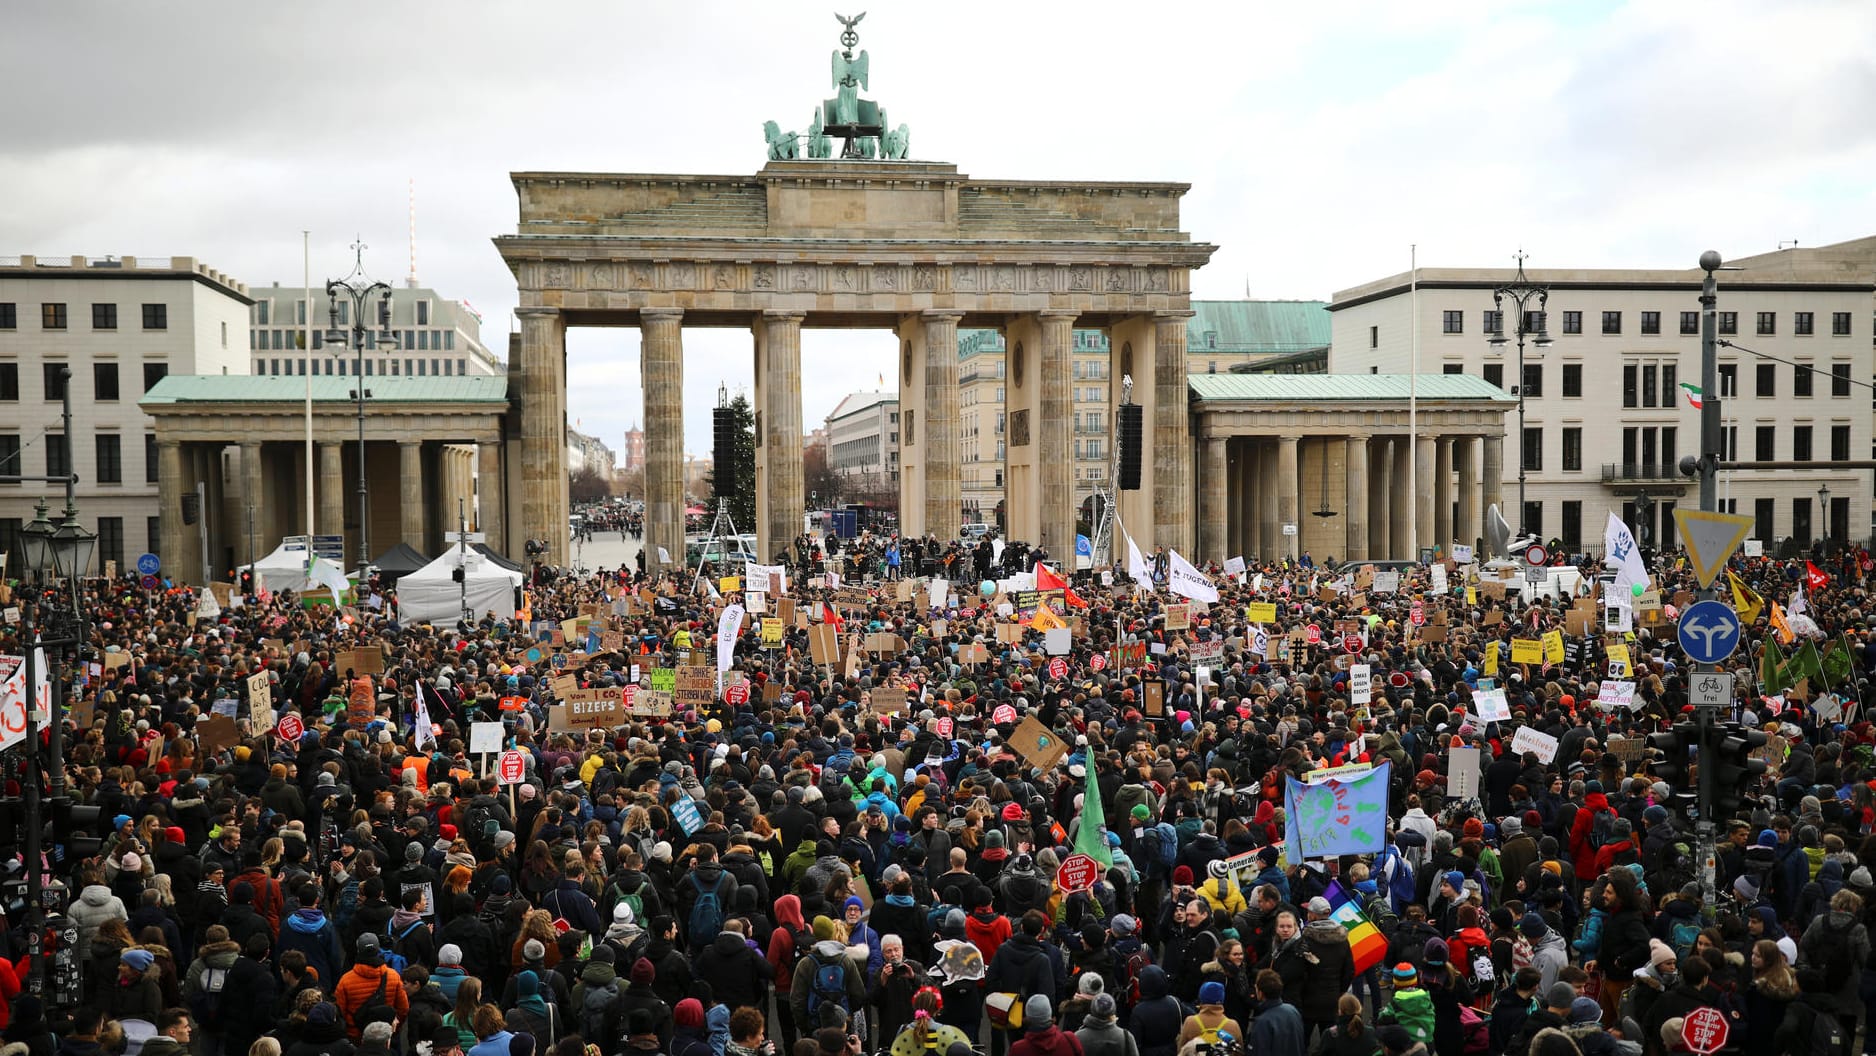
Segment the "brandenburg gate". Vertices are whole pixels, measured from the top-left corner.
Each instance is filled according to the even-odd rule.
[[[802,136],[767,128],[769,162],[753,176],[535,172],[511,174],[520,203],[517,230],[494,241],[518,282],[521,332],[508,395],[518,407],[515,528],[550,544],[552,562],[565,563],[568,511],[565,332],[570,327],[639,327],[643,337],[647,569],[684,561],[683,380],[685,327],[747,328],[754,362],[758,554],[769,560],[804,531],[801,335],[804,328],[874,328],[894,331],[901,413],[900,531],[952,539],[961,521],[958,328],[1000,328],[1007,347],[1006,534],[1043,545],[1056,559],[1073,560],[1076,518],[1071,455],[1073,330],[1104,329],[1110,338],[1112,378],[1131,376],[1146,426],[1140,491],[1121,492],[1120,517],[1139,546],[1172,545],[1191,553],[1194,521],[1185,332],[1192,272],[1216,249],[1180,231],[1179,204],[1187,184],[976,180],[949,164],[908,159],[909,129],[887,129],[883,110],[856,95],[866,78],[866,54],[852,55],[854,19],[845,19],[844,52],[835,52],[835,89]]]

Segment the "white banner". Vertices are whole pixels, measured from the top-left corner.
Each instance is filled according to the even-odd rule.
[[[1611,710],[1619,707],[1633,709],[1636,705],[1634,698],[1636,683],[1632,681],[1609,679],[1600,683],[1599,692],[1596,703],[1600,707]]]
[[[1260,625],[1251,627],[1248,651],[1259,656],[1268,658],[1269,640],[1269,635],[1265,628]]]
[[[1649,579],[1647,571],[1632,533],[1616,513],[1611,510],[1605,532],[1605,564],[1616,567],[1613,595],[1616,603],[1627,607],[1633,584],[1647,585]]]
[[[1514,754],[1521,755],[1528,752],[1535,754],[1542,763],[1549,764],[1555,756],[1559,742],[1557,738],[1528,726],[1519,728],[1513,738],[1511,749]]]
[[[1471,545],[1454,544],[1451,549],[1451,556],[1456,563],[1461,565],[1473,563],[1474,558],[1474,551]]]
[[[1472,696],[1475,708],[1482,719],[1486,721],[1507,721],[1512,718],[1504,689],[1495,688],[1489,690],[1473,691]]]
[[[745,590],[761,590],[766,591],[770,576],[781,576],[780,590],[785,593],[788,591],[787,577],[785,565],[764,565],[753,562],[745,561]]]
[[[1429,568],[1430,578],[1430,587],[1432,592],[1437,595],[1442,595],[1448,592],[1448,579],[1444,563],[1435,563]]]
[[[1168,589],[1172,592],[1196,601],[1202,601],[1216,604],[1221,596],[1211,581],[1174,550],[1169,550],[1170,559]]]
[[[1474,747],[1457,747],[1450,749],[1447,782],[1447,795],[1458,800],[1478,797],[1481,780],[1481,751]]]
[[[935,577],[927,584],[928,602],[930,609],[945,609],[950,585],[943,577]]]
[[[1398,592],[1401,576],[1398,571],[1378,571],[1375,575],[1371,587],[1371,592],[1378,594],[1392,594]]]

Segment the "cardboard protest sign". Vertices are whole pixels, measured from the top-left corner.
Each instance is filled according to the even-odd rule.
[[[957,655],[960,663],[965,664],[980,664],[988,661],[988,649],[986,645],[980,642],[974,642],[960,647]]]
[[[197,723],[195,727],[195,735],[198,743],[206,753],[212,754],[234,746],[240,740],[240,734],[235,720],[225,715],[215,714]]]
[[[833,626],[828,624],[820,624],[812,626],[809,632],[811,661],[818,665],[833,665],[839,663],[840,653],[839,634]]]
[[[1487,721],[1508,721],[1511,717],[1505,691],[1501,688],[1495,688],[1488,690],[1475,690],[1472,694],[1474,706],[1481,718]]]
[[[1052,768],[1068,754],[1069,747],[1065,740],[1044,726],[1033,716],[1025,716],[1009,738],[1008,744],[1034,767],[1046,771]]]
[[[1447,778],[1447,796],[1457,799],[1470,799],[1478,796],[1481,780],[1481,768],[1480,749],[1473,747],[1457,747],[1449,750],[1449,762]]]
[[[668,716],[674,711],[674,701],[671,693],[628,686],[625,701],[625,709],[628,715],[639,717],[663,718]],[[779,689],[779,684],[769,684]]]
[[[871,690],[871,707],[874,712],[884,714],[902,714],[905,708],[907,699],[907,690],[902,686],[879,686]]]
[[[1629,738],[1611,737],[1605,745],[1605,750],[1626,763],[1635,761],[1645,758],[1647,745],[1644,738],[1636,737]]]
[[[1512,643],[1511,662],[1515,664],[1541,664],[1544,660],[1543,642],[1537,639],[1531,639],[1513,638]]]
[[[1164,607],[1165,622],[1164,629],[1168,631],[1184,630],[1190,628],[1190,606],[1185,604],[1169,604]]]
[[[713,667],[705,665],[683,665],[676,668],[675,683],[673,698],[676,705],[687,709],[704,710],[710,708],[714,703],[716,688],[716,673]]]
[[[255,731],[270,729],[275,725],[272,698],[271,682],[267,671],[260,671],[248,677],[247,681],[250,715]]]
[[[1512,753],[1520,755],[1528,752],[1536,755],[1542,764],[1549,764],[1555,756],[1559,742],[1557,738],[1529,726],[1520,726],[1514,736],[1511,747]]]
[[[373,675],[382,674],[384,670],[382,649],[375,646],[344,651],[335,654],[334,664],[337,671],[341,676],[348,670],[358,675]]]
[[[1163,681],[1151,681],[1144,683],[1144,714],[1154,717],[1163,716],[1165,712],[1164,701],[1164,693],[1165,687]]]

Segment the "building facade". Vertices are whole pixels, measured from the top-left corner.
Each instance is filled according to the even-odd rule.
[[[390,329],[397,337],[395,345],[366,349],[362,363],[365,376],[430,376],[489,375],[506,373],[506,367],[480,340],[481,317],[466,302],[451,300],[429,288],[407,286],[392,288]],[[254,374],[262,376],[297,375],[349,375],[359,367],[356,349],[334,350],[325,346],[324,331],[334,325],[348,329],[353,324],[350,299],[340,298],[335,311],[322,286],[312,289],[311,342],[314,356],[302,355],[306,322],[306,291],[302,286],[276,284],[251,290],[255,299],[250,318]],[[366,321],[374,333],[383,328],[375,318]]]
[[[623,433],[623,441],[619,457],[619,472],[627,474],[639,473],[643,471],[645,462],[645,437],[643,429],[636,426]]]
[[[570,426],[567,431],[569,471],[576,474],[589,468],[609,479],[613,475],[616,456],[598,437],[582,433]]]
[[[899,479],[900,412],[898,399],[885,392],[863,392],[847,395],[825,419],[828,447],[828,467],[843,476],[864,479],[886,485],[896,484]]]
[[[1417,355],[1420,372],[1475,375],[1522,399],[1522,427],[1516,408],[1508,416],[1502,479],[1507,524],[1562,542],[1570,552],[1599,552],[1609,512],[1620,515],[1646,544],[1677,546],[1673,509],[1698,502],[1698,483],[1678,470],[1681,457],[1700,454],[1697,400],[1701,366],[1700,270],[1534,270],[1526,277],[1549,290],[1546,316],[1527,319],[1520,374],[1517,320],[1495,316],[1494,290],[1515,277],[1512,269],[1419,269],[1338,292],[1333,299],[1332,374],[1407,373]],[[1850,382],[1872,376],[1872,298],[1876,277],[1865,239],[1862,252],[1814,250],[1809,258],[1771,254],[1736,262],[1743,270],[1719,273],[1719,339],[1743,345],[1718,350],[1718,384],[1727,462],[1778,463],[1778,467],[1722,469],[1719,480],[1719,507],[1755,518],[1754,536],[1770,549],[1789,538],[1802,547],[1823,536],[1846,542],[1867,538],[1872,499],[1870,472],[1824,464],[1863,458],[1871,450],[1872,410],[1868,393]],[[1502,323],[1507,341],[1496,347],[1487,340]],[[1537,345],[1540,326],[1551,340]]]
[[[0,474],[77,475],[76,498],[80,522],[97,533],[96,568],[101,572],[109,561],[123,574],[143,551],[158,553],[168,565],[175,555],[162,553],[158,497],[159,458],[153,420],[138,407],[139,399],[169,375],[247,375],[250,368],[248,316],[253,301],[247,286],[191,257],[19,257],[0,258]],[[18,570],[17,539],[39,495],[52,499],[52,518],[59,515],[60,484],[0,484],[0,549]],[[74,436],[63,435],[61,398],[68,368]],[[204,451],[204,473],[214,456]]]

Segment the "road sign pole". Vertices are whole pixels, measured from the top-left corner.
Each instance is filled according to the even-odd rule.
[[[1717,362],[1717,272],[1723,260],[1717,251],[1705,251],[1698,262],[1705,273],[1700,298],[1702,315],[1701,362],[1700,457],[1698,461],[1700,511],[1708,513],[1717,512],[1717,464],[1724,454]],[[1713,818],[1715,798],[1712,779],[1717,746],[1714,739],[1713,707],[1696,707],[1700,762],[1697,768],[1697,810],[1696,833],[1700,856],[1700,880],[1705,906],[1716,906],[1716,855],[1717,819]],[[1698,591],[1699,600],[1714,600],[1717,596],[1716,579]],[[1696,664],[1695,673],[1720,670],[1715,664]]]

